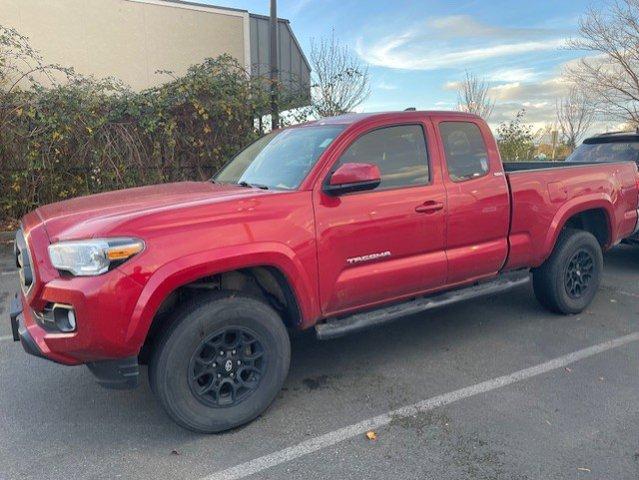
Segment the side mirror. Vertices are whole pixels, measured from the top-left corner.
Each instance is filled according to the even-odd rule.
[[[324,186],[324,193],[335,196],[353,192],[372,190],[379,186],[381,182],[381,174],[378,165],[362,163],[345,163],[338,168],[331,176],[328,184]]]

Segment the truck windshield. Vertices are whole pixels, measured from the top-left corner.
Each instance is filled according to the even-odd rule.
[[[568,162],[585,163],[592,162],[611,162],[630,161],[637,162],[639,159],[639,142],[628,142],[585,143],[578,147],[566,160]]]
[[[291,190],[298,188],[302,181],[310,171],[321,155],[345,127],[341,126],[308,126],[288,129],[266,135],[249,146],[230,161],[216,176],[214,180],[221,183],[232,183],[272,189]]]

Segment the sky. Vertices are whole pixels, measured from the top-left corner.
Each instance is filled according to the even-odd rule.
[[[527,109],[526,121],[537,127],[554,120],[557,99],[566,93],[566,83],[562,78],[562,71],[586,53],[567,49],[566,42],[577,35],[579,18],[591,7],[602,6],[604,0],[472,0],[468,1],[434,0],[279,0],[279,16],[290,20],[293,30],[305,51],[309,52],[311,39],[330,37],[333,31],[339,40],[350,47],[369,67],[372,91],[370,98],[359,109],[363,111],[397,110],[412,107],[420,109],[455,109],[457,105],[457,87],[467,71],[487,80],[491,88],[490,93],[497,103],[489,122],[494,126],[511,118],[522,108]],[[204,3],[247,9],[253,13],[268,14],[269,0],[205,0]]]

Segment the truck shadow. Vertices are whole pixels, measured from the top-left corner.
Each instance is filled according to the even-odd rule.
[[[139,438],[147,448],[170,452],[184,447],[203,438],[219,438],[222,442],[226,436],[244,435],[239,428],[227,434],[210,437],[193,434],[178,427],[165,415],[149,388],[144,367],[138,389],[124,392],[105,390],[97,385],[89,371],[83,367],[62,367],[44,360],[24,355],[18,344],[7,344],[3,348],[10,357],[7,361],[15,366],[14,374],[0,382],[0,386],[7,396],[0,393],[0,402],[15,405],[11,421],[18,437],[35,448],[41,442],[63,443],[70,448],[74,445],[81,451],[84,442],[105,445],[116,445],[122,437]],[[272,408],[245,429],[255,433],[267,423],[279,423],[309,400],[308,395],[323,394],[328,390],[351,388],[356,397],[359,389],[368,390],[374,381],[373,376],[361,375],[365,370],[376,371],[391,360],[413,359],[417,356],[430,357],[434,363],[440,355],[456,343],[474,343],[478,338],[496,335],[505,322],[498,319],[491,320],[481,311],[494,302],[510,311],[509,318],[516,323],[524,321],[539,310],[529,288],[523,287],[494,299],[481,299],[472,305],[459,305],[401,319],[386,326],[330,341],[318,341],[312,331],[296,335],[292,339],[291,371],[282,393]],[[31,427],[34,423],[38,423],[38,434]]]
[[[322,378],[322,373],[314,377],[307,374],[316,370],[319,364],[323,372],[330,369],[333,373],[348,372],[356,363],[361,367],[374,367],[376,363],[384,364],[387,358],[399,358],[417,354],[426,356],[434,352],[446,351],[456,342],[470,343],[483,337],[491,336],[508,329],[520,323],[533,323],[541,311],[534,298],[530,287],[526,286],[501,294],[405,317],[385,325],[330,341],[319,341],[311,331],[297,337],[293,343],[293,353],[290,378],[294,382],[297,378]],[[505,310],[500,315],[498,311],[501,307]],[[307,383],[302,379],[300,383]]]
[[[605,262],[605,271],[611,268],[624,272],[636,274],[639,272],[639,246],[631,245],[621,245],[612,249],[606,253],[604,258]]]

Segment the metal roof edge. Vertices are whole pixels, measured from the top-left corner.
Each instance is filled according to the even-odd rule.
[[[312,71],[312,68],[307,58],[305,53],[300,44],[291,26],[290,20],[283,18],[278,18],[278,21],[285,24],[287,28],[292,39],[300,53],[302,59],[310,71]],[[265,20],[270,20],[269,16],[259,14],[249,13],[249,17]]]
[[[250,12],[248,10],[229,7],[221,6],[199,2],[188,0],[156,0],[158,4],[163,3],[172,4],[176,7],[196,7],[204,9],[232,12],[246,14]],[[146,0],[124,0],[127,1],[137,3],[153,3]]]

